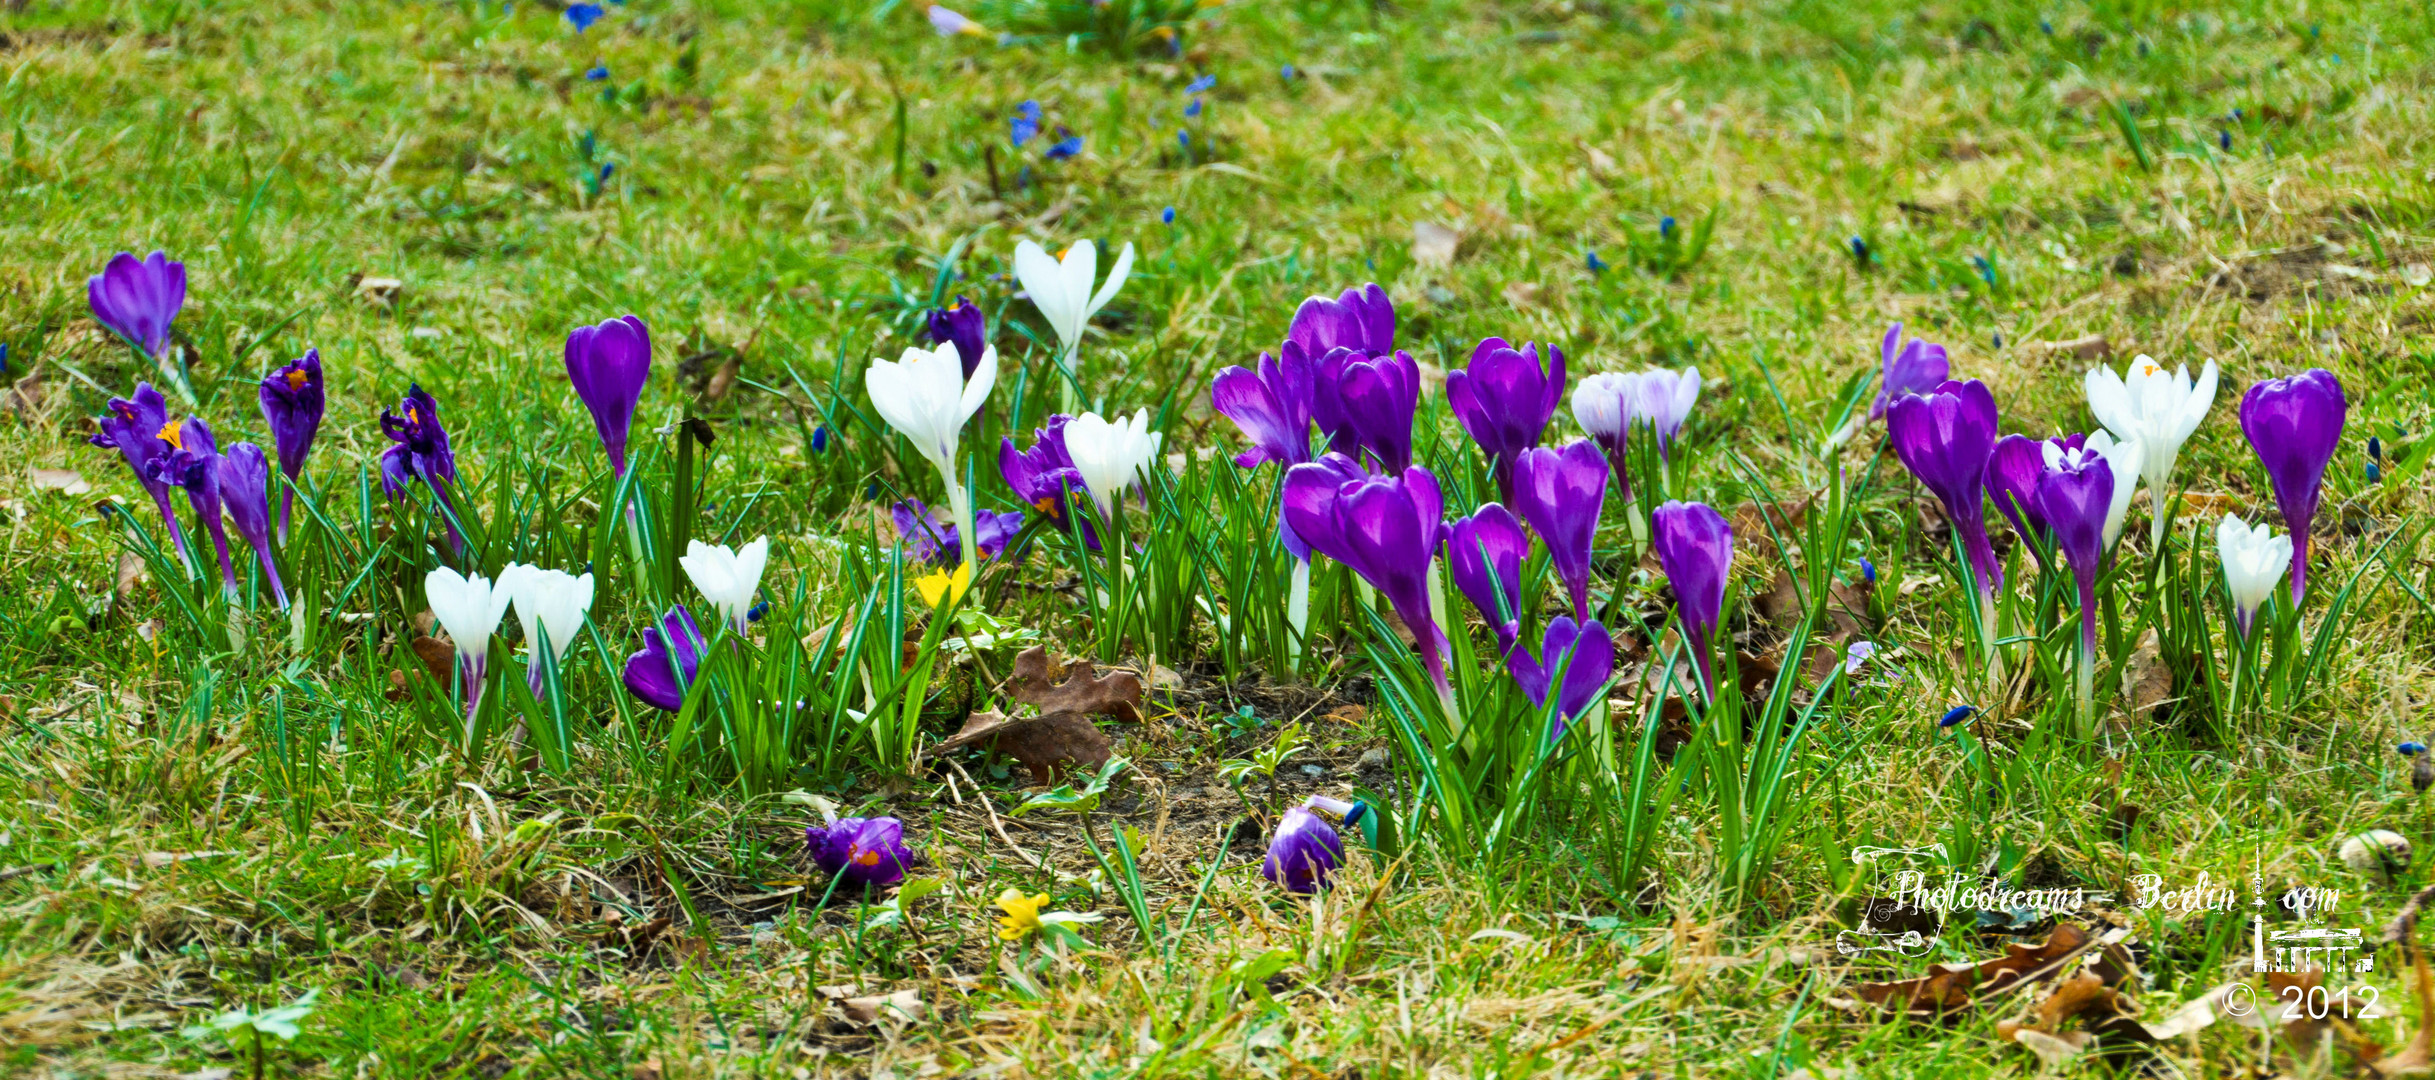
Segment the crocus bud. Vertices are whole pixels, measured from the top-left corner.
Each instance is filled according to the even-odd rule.
[[[2266,468],[2275,497],[2293,544],[2291,559],[2291,594],[2295,605],[2305,600],[2308,550],[2324,472],[2338,446],[2347,416],[2347,399],[2336,377],[2323,369],[2311,369],[2296,376],[2262,381],[2249,388],[2240,405],[2239,418],[2245,435]]]
[[[1326,884],[1328,877],[1343,863],[1343,847],[1336,830],[1317,814],[1302,805],[1285,810],[1270,844],[1262,866],[1262,875],[1290,892],[1304,894],[1314,893]]]

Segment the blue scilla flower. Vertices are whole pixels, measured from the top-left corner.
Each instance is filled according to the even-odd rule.
[[[565,10],[564,16],[578,33],[583,32],[603,18],[606,10],[597,4],[586,2],[571,3]]]
[[[1281,65],[1279,72],[1281,80],[1289,81],[1295,78],[1297,73],[1294,65],[1290,63],[1286,63]]]
[[[609,72],[605,65],[597,64],[584,73],[584,78],[588,81],[599,82],[609,79]]]
[[[1975,706],[1965,705],[1956,706],[1944,713],[1937,723],[1939,728],[1950,728],[1965,722],[1978,711]]]
[[[1601,259],[1593,248],[1586,253],[1586,266],[1591,273],[1601,273],[1608,268],[1608,264]]]
[[[1864,582],[1873,585],[1877,582],[1878,576],[1877,569],[1869,559],[1864,557],[1859,560]]]
[[[1019,148],[1039,133],[1041,110],[1037,101],[1027,100],[1019,105],[1015,116],[1010,119],[1010,133],[1012,145]]]
[[[2406,741],[2401,743],[2396,747],[2396,751],[2403,756],[2414,756],[2425,753],[2427,749],[2426,744],[2416,741]]]
[[[1661,217],[1658,227],[1660,237],[1666,239],[1672,239],[1676,228],[1676,219],[1669,215]]]
[[[1058,141],[1047,148],[1043,155],[1050,160],[1063,160],[1072,158],[1081,152],[1084,144],[1083,137],[1071,134],[1061,127],[1059,131],[1063,137]]]
[[[1192,80],[1186,87],[1184,93],[1191,95],[1200,94],[1214,87],[1216,80],[1214,75],[1204,74]]]
[[[1848,241],[1850,252],[1855,260],[1864,265],[1871,261],[1871,252],[1870,247],[1864,238],[1854,235]]]
[[[1188,149],[1190,144],[1190,136],[1188,131],[1180,130],[1177,133],[1177,140],[1180,148]]]
[[[815,426],[811,436],[811,448],[816,454],[825,452],[830,438],[829,429],[824,425]]]
[[[1162,209],[1161,216],[1162,224],[1171,225],[1174,223],[1176,216],[1176,209],[1172,206],[1168,206]]]

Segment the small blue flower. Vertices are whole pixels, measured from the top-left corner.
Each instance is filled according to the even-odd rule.
[[[609,72],[605,65],[597,64],[584,73],[584,78],[588,81],[598,82],[608,80]]]
[[[2365,473],[2367,481],[2371,483],[2381,483],[2382,474],[2378,462],[2370,461],[2365,465]]]
[[[1877,569],[1869,559],[1864,557],[1859,560],[1864,582],[1874,585],[1878,578]]]
[[[1586,253],[1586,265],[1591,273],[1602,273],[1609,266],[1599,256],[1593,248]]]
[[[2055,32],[2051,21],[2045,18],[2041,18],[2038,24],[2039,28],[2043,33],[2051,36]]]
[[[613,174],[615,170],[615,163],[604,162],[599,167],[597,176],[599,181],[605,183]]]
[[[1188,149],[1190,144],[1190,136],[1188,131],[1180,130],[1177,133],[1177,140],[1180,148]]]
[[[815,426],[811,436],[811,449],[816,453],[824,453],[829,441],[829,430],[824,424]]]
[[[9,346],[4,343],[0,343],[0,375],[5,375],[8,371]]]
[[[1184,93],[1188,95],[1194,95],[1202,93],[1214,87],[1216,80],[1214,75],[1204,74],[1192,80],[1186,87]]]
[[[1660,237],[1664,239],[1671,239],[1676,229],[1676,219],[1670,215],[1661,217],[1658,228]]]
[[[879,487],[876,481],[867,482],[864,496],[866,500],[876,499],[878,497]]]
[[[1994,332],[1991,337],[1993,347],[2000,350],[2003,346],[2003,339],[2000,332]]]
[[[2427,752],[2426,744],[2416,741],[2406,741],[2399,744],[2396,748],[2397,752],[2404,756],[2414,756]]]
[[[1938,721],[1938,728],[1949,728],[1962,723],[1967,720],[1978,711],[1975,706],[1961,705],[1948,710]]]
[[[597,4],[586,2],[579,2],[568,5],[563,15],[578,33],[583,32],[603,18],[606,11]]]
[[[2372,460],[2382,460],[2382,445],[2379,437],[2371,435],[2367,443],[2367,453]],[[0,346],[0,359],[5,359],[5,346]]]
[[[1871,256],[1870,247],[1863,237],[1855,235],[1848,240],[1850,250],[1854,259],[1864,264],[1870,261]]]
[[[770,606],[768,600],[763,600],[747,609],[746,618],[748,622],[758,622],[765,616]]]
[[[1041,111],[1037,101],[1026,100],[1019,106],[1016,114],[1010,121],[1010,132],[1012,145],[1019,148],[1039,133]]]
[[[1203,103],[1201,99],[1196,97],[1183,109],[1183,116],[1188,119],[1194,119],[1199,117],[1203,110]]]
[[[1293,64],[1288,63],[1281,65],[1279,73],[1281,79],[1289,81],[1295,78],[1297,73]]]
[[[1060,132],[1066,136],[1048,147],[1043,155],[1049,160],[1063,160],[1071,158],[1080,153],[1084,144],[1083,137],[1067,133],[1060,127]]]
[[[1175,222],[1176,212],[1174,206],[1168,206],[1162,209],[1161,216],[1162,224],[1171,225]]]
[[[1991,264],[1985,257],[1978,255],[1972,255],[1970,260],[1980,277],[1992,290],[1996,285],[1995,273]]]
[[[2232,141],[2231,131],[2227,130],[2219,130],[2218,142],[2220,148],[2227,151],[2231,149]]]

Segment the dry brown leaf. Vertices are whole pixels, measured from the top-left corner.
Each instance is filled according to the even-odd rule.
[[[917,989],[904,989],[889,994],[846,998],[840,1002],[840,1008],[847,1022],[859,1026],[872,1026],[882,1022],[901,1023],[916,1021],[922,1016],[925,1005]]]
[[[2380,1076],[2389,1077],[2424,1075],[2435,1071],[2435,970],[2431,970],[2425,956],[2412,944],[2408,950],[2412,963],[2412,991],[2418,1007],[2417,1027],[2409,1043],[2399,1051],[2370,1063],[2370,1067]]]
[[[2051,978],[2068,962],[2096,946],[2096,939],[2078,925],[2059,924],[2044,943],[2034,946],[2008,942],[2005,956],[1974,964],[1937,964],[1929,975],[1907,980],[1862,984],[1856,989],[1863,1000],[1917,1018],[1929,1018],[1966,1009],[2026,984]]]
[[[1435,222],[1421,221],[1412,226],[1411,254],[1415,263],[1426,268],[1442,268],[1450,265],[1455,260],[1461,236],[1457,230]]]
[[[2088,360],[2113,357],[2115,349],[2111,342],[2104,335],[2090,335],[2079,338],[2063,341],[2050,341],[2036,343],[2030,346],[2032,352],[2065,353],[2077,359]]]
[[[78,470],[67,469],[32,468],[28,473],[35,490],[57,491],[66,496],[84,495],[93,489]]]
[[[2172,673],[2161,657],[2158,633],[2152,626],[2141,636],[2132,654],[2124,662],[2121,675],[2123,699],[2132,720],[2148,719],[2157,708],[2172,697]]]
[[[1120,671],[1094,678],[1087,664],[1060,683],[1056,681],[1068,673],[1054,662],[1044,646],[1034,646],[1017,655],[1005,692],[1014,700],[1037,707],[1043,715],[1065,712],[1110,717],[1126,723],[1140,723],[1143,694],[1140,680],[1133,673]]]
[[[451,684],[456,657],[455,647],[438,637],[424,636],[413,639],[412,649],[439,686],[446,687]]]
[[[2012,1031],[2009,1037],[2035,1054],[2045,1068],[2056,1069],[2069,1062],[2087,1049],[2095,1037],[2087,1032],[2074,1032],[2058,1035],[2031,1028],[2022,1028]]]
[[[926,750],[925,756],[940,754],[990,739],[995,749],[1017,759],[1032,771],[1035,784],[1046,785],[1055,782],[1058,762],[1072,761],[1077,768],[1096,769],[1108,761],[1114,744],[1080,712],[1056,712],[1037,717],[1013,719],[995,711],[970,713],[962,729],[954,736]]]

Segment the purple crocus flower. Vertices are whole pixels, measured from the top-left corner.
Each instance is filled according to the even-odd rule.
[[[1998,416],[1990,391],[1978,380],[1948,381],[1928,393],[1903,396],[1888,407],[1887,418],[1889,435],[1899,460],[1938,497],[1961,540],[1983,601],[1989,599],[2000,586],[2000,570],[1987,535],[1983,514],[1985,474],[1995,441]]]
[[[273,371],[260,382],[258,396],[260,409],[270,431],[281,473],[294,485],[299,479],[325,411],[325,391],[323,371],[317,349],[309,349],[304,356]],[[277,530],[282,541],[286,538],[292,511],[293,489],[283,489]]]
[[[1479,342],[1466,367],[1447,374],[1446,401],[1460,423],[1491,460],[1501,498],[1510,503],[1515,499],[1513,471],[1515,460],[1523,451],[1536,447],[1562,399],[1565,382],[1564,360],[1559,348],[1549,345],[1547,366],[1541,367],[1536,343],[1526,343],[1518,352],[1502,338],[1491,337]]]
[[[228,519],[242,538],[254,549],[259,564],[281,610],[287,609],[288,599],[274,560],[268,490],[270,467],[268,457],[258,445],[250,442],[237,442],[214,462],[217,486]]]
[[[985,314],[965,296],[960,293],[949,307],[931,311],[927,316],[927,330],[933,344],[954,343],[965,379],[970,380],[981,360],[984,350],[989,347]]]
[[[681,709],[687,688],[694,683],[706,644],[688,609],[679,604],[662,617],[661,625],[644,629],[644,648],[629,655],[623,670],[623,683],[637,699],[660,710],[674,712]]]
[[[900,540],[906,544],[906,555],[915,561],[951,568],[961,563],[960,533],[954,521],[939,508],[928,507],[919,499],[906,499],[891,506],[891,518]],[[1022,528],[1023,516],[1020,512],[999,512],[978,509],[975,513],[976,554],[985,559],[996,559]]]
[[[2054,535],[2057,550],[2073,572],[2079,591],[2082,609],[2082,649],[2094,651],[2096,629],[2094,585],[2105,553],[2105,528],[2117,482],[2130,482],[2131,477],[2115,478],[2103,453],[2086,447],[2084,438],[2077,436],[2040,443],[2043,471],[2036,490],[2036,509]]]
[[[409,482],[419,480],[428,486],[447,512],[445,524],[453,547],[462,552],[463,539],[456,525],[450,491],[457,475],[447,433],[440,420],[435,399],[417,384],[410,384],[410,391],[395,410],[385,410],[380,418],[381,431],[392,443],[379,457],[384,492],[393,498],[400,496]]]
[[[1262,863],[1262,875],[1291,893],[1310,894],[1324,886],[1328,878],[1343,862],[1343,845],[1334,827],[1307,807],[1298,805],[1285,810]]]
[[[169,260],[163,252],[156,250],[141,261],[127,251],[115,254],[101,273],[88,279],[88,302],[97,321],[153,358],[161,356],[170,344],[172,323],[182,308],[188,288],[184,263]]]
[[[1510,648],[1517,634],[1520,615],[1520,567],[1529,556],[1530,542],[1520,523],[1505,506],[1493,502],[1484,505],[1470,517],[1454,520],[1448,528],[1447,555],[1455,584],[1496,632],[1501,648]]]
[[[1994,444],[1984,471],[1984,481],[1987,493],[2041,566],[2045,567],[2045,558],[2037,539],[2046,529],[2046,522],[2036,503],[2036,489],[2046,469],[2040,443],[2024,435],[2006,435]],[[2077,449],[2082,436],[2072,435],[2073,449]]]
[[[1408,467],[1398,475],[1367,476],[1346,481],[1347,470],[1357,468],[1349,461],[1331,453],[1320,461],[1287,469],[1283,494],[1285,524],[1313,550],[1347,565],[1385,596],[1416,638],[1419,653],[1442,695],[1450,692],[1445,672],[1446,640],[1432,613],[1428,591],[1432,559],[1444,531],[1442,494],[1435,478],[1426,468]]]
[[[839,878],[841,887],[880,888],[900,881],[912,864],[912,853],[902,840],[903,826],[899,818],[883,817],[868,818],[842,817],[825,826],[807,827],[807,844],[815,864]]]
[[[627,447],[631,424],[642,391],[650,379],[651,347],[647,324],[630,313],[593,326],[580,326],[570,333],[564,348],[565,370],[574,389],[592,415],[598,435],[617,477],[627,473]]]
[[[153,460],[154,479],[186,490],[190,505],[213,540],[221,566],[225,591],[233,597],[238,589],[225,528],[216,441],[206,422],[191,416],[183,421],[164,424],[157,436],[166,446]]]
[[[168,498],[171,484],[155,476],[154,462],[167,451],[160,432],[169,424],[165,399],[150,383],[139,383],[132,398],[111,398],[108,415],[97,420],[99,431],[87,439],[92,446],[116,448],[152,499],[164,520],[174,547],[181,557],[191,560],[182,528]]]
[[[1715,701],[1709,641],[1721,617],[1725,586],[1734,555],[1732,527],[1712,506],[1670,500],[1651,513],[1652,545],[1677,599],[1683,636],[1690,642],[1704,694],[1710,702]]]
[[[1075,519],[1071,512],[1071,495],[1085,490],[1084,483],[1065,446],[1064,431],[1073,418],[1063,413],[1049,416],[1044,427],[1034,431],[1034,444],[1030,451],[1018,451],[1011,437],[1003,438],[999,460],[1001,476],[1019,499],[1044,515],[1061,531],[1071,531]],[[1091,551],[1100,549],[1094,530],[1086,520],[1082,524],[1084,540]]]
[[[2238,412],[2242,429],[2269,474],[2271,486],[2293,544],[2290,591],[2296,608],[2305,599],[2310,532],[2319,503],[2322,476],[2338,444],[2347,419],[2347,398],[2334,374],[2319,368],[2291,377],[2259,381],[2245,393]]]
[[[1880,388],[1869,413],[1872,422],[1884,416],[1892,402],[1906,395],[1931,392],[1948,380],[1950,368],[1946,347],[1916,338],[1904,339],[1904,324],[1896,322],[1889,327],[1881,346],[1881,367]]]
[[[1516,501],[1521,515],[1549,548],[1552,563],[1568,587],[1576,619],[1587,619],[1593,542],[1610,473],[1604,455],[1593,441],[1577,440],[1561,448],[1535,448],[1522,452],[1516,466]]]
[[[1382,288],[1373,282],[1347,291],[1334,300],[1314,295],[1301,302],[1291,322],[1285,339],[1300,346],[1309,357],[1323,357],[1335,348],[1347,348],[1366,357],[1394,352],[1395,314],[1392,305]]]
[[[1595,700],[1613,673],[1614,650],[1609,632],[1597,621],[1578,624],[1569,616],[1557,616],[1547,625],[1539,659],[1534,659],[1519,641],[1506,648],[1507,669],[1535,705],[1543,709],[1560,670],[1563,678],[1553,734],[1560,735],[1568,723],[1578,718]]]
[[[1677,372],[1655,368],[1638,374],[1630,413],[1633,423],[1645,423],[1651,427],[1663,460],[1670,463],[1670,448],[1695,405],[1702,387],[1702,380],[1696,366]]]
[[[1330,450],[1356,456],[1380,472],[1397,472],[1412,464],[1413,427],[1420,386],[1419,366],[1404,352],[1366,356],[1340,348],[1327,353],[1319,363],[1313,398],[1313,413],[1330,437]]]
[[[1285,468],[1311,461],[1310,430],[1314,372],[1305,350],[1289,341],[1277,355],[1261,354],[1254,369],[1235,365],[1220,372],[1213,381],[1211,399],[1214,410],[1234,421],[1253,446],[1234,457],[1235,465],[1248,469],[1273,460]]]

